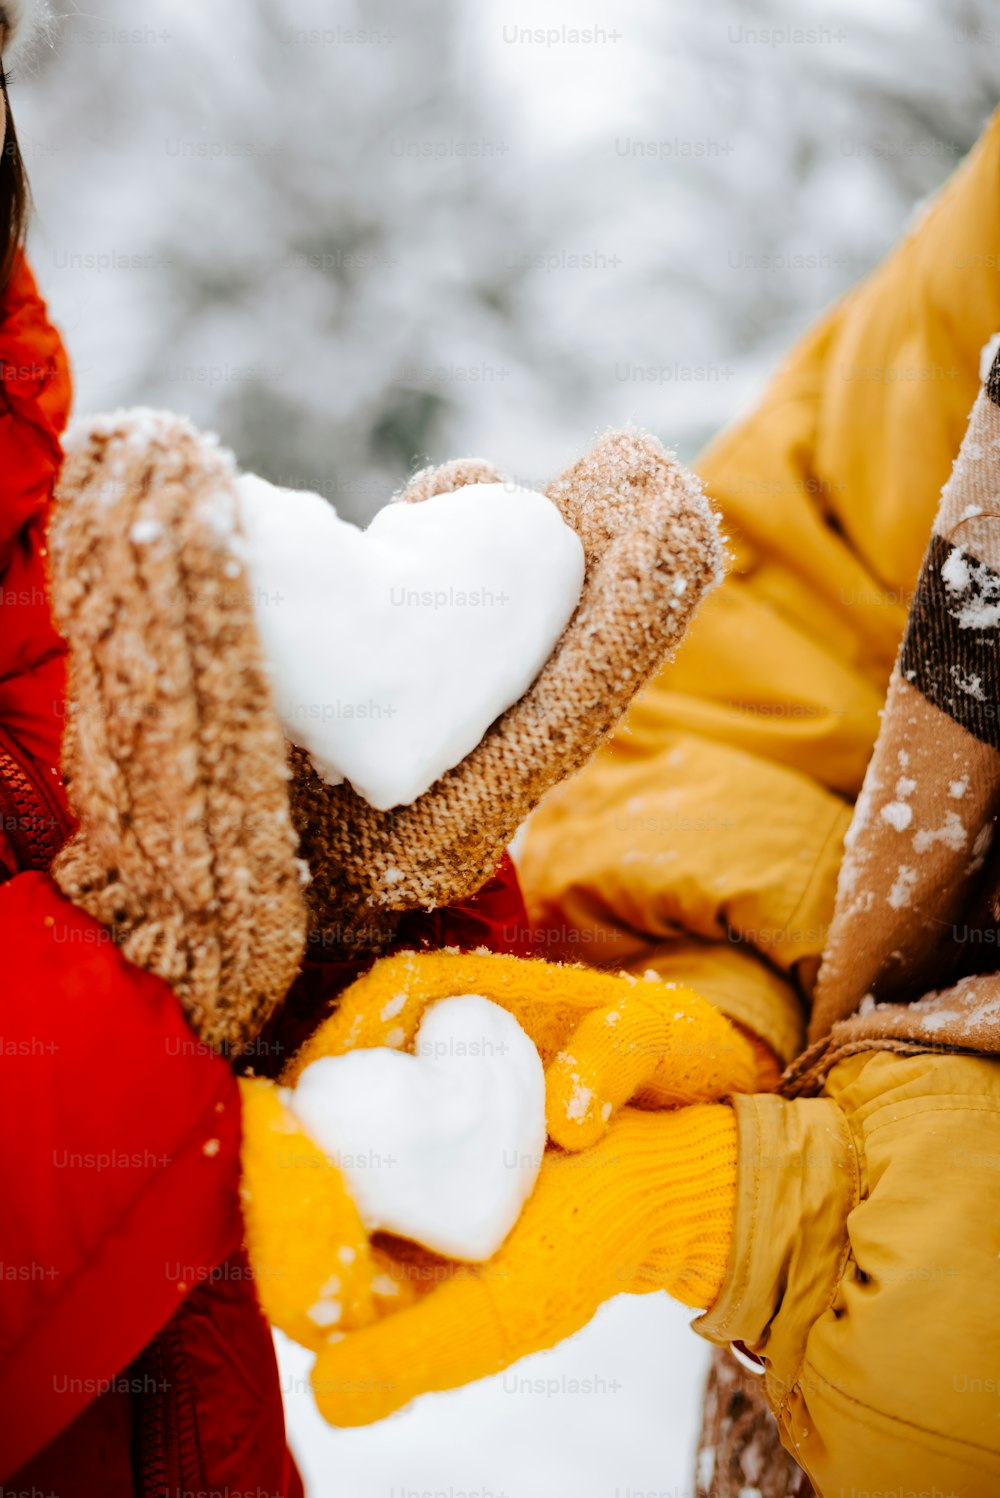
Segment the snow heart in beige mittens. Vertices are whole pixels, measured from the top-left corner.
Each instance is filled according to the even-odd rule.
[[[296,975],[308,934],[343,951],[372,950],[390,939],[398,912],[459,902],[488,881],[512,835],[546,790],[584,764],[675,645],[722,562],[718,524],[696,481],[652,438],[633,431],[610,433],[531,502],[557,510],[558,526],[547,516],[569,574],[578,536],[585,568],[575,609],[528,689],[489,726],[476,746],[410,804],[381,812],[347,784],[327,785],[301,745],[289,745],[275,711],[272,676],[261,638],[236,471],[231,456],[177,415],[135,410],[79,421],[71,428],[51,532],[53,613],[69,647],[64,773],[78,830],[56,861],[53,873],[67,897],[108,926],[127,957],[171,983],[200,1037],[236,1052],[250,1045]],[[498,470],[470,459],[416,476],[401,498],[408,505],[447,495],[458,504],[467,485],[503,484]]]
[[[494,721],[524,694],[548,659],[578,603],[584,574],[584,553],[579,537],[545,496],[514,486],[482,483],[431,497],[420,505],[390,504],[378,512],[365,531],[341,519],[320,495],[279,489],[252,475],[237,481],[257,625],[270,666],[275,705],[286,734],[309,753],[314,768],[330,786],[348,781],[361,799],[382,812],[413,802],[473,750]]]

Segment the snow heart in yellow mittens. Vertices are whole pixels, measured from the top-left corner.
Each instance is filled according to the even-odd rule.
[[[425,1390],[466,1382],[566,1335],[585,1322],[604,1299],[621,1290],[667,1287],[691,1305],[708,1305],[720,1285],[729,1244],[735,1176],[735,1125],[725,1107],[690,1107],[666,1115],[644,1111],[713,1099],[754,1087],[757,1065],[751,1044],[712,1006],[688,988],[497,954],[405,953],[381,960],[342,995],[338,1008],[294,1058],[281,1081],[290,1088],[310,1062],[361,1048],[412,1046],[425,1011],[437,999],[476,992],[510,1011],[536,1045],[546,1069],[547,1128],[556,1149],[547,1150],[534,1193],[504,1246],[486,1265],[458,1265],[405,1245],[371,1244],[339,1171],[301,1129],[274,1083],[244,1082],[243,1194],[248,1243],[263,1307],[270,1320],[305,1345],[322,1350],[313,1375],[320,1410],[334,1423],[367,1423]]]

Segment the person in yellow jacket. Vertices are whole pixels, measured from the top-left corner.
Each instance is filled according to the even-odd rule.
[[[1000,115],[991,121],[975,151],[887,261],[819,321],[777,374],[758,409],[713,444],[697,466],[728,524],[735,559],[730,575],[704,607],[677,658],[642,695],[610,742],[583,772],[552,792],[529,824],[520,860],[536,940],[545,956],[655,977],[708,998],[752,1044],[757,1067],[749,1090],[664,1111],[617,1087],[603,1137],[578,1154],[551,1151],[526,1213],[491,1265],[449,1280],[405,1310],[330,1343],[321,1356],[329,1416],[349,1423],[378,1417],[420,1392],[466,1382],[569,1333],[615,1290],[663,1287],[703,1311],[695,1329],[716,1344],[740,1343],[755,1356],[785,1445],[823,1496],[869,1493],[984,1495],[1000,1492],[1000,1071],[994,991],[989,986],[963,1042],[957,1008],[939,1003],[953,953],[926,968],[924,990],[911,992],[914,1024],[894,1035],[898,1005],[881,1003],[884,967],[838,1011],[839,1021],[885,1010],[883,1031],[861,1029],[835,1050],[811,1013],[837,900],[841,953],[853,940],[842,914],[875,902],[863,885],[836,892],[846,834],[864,841],[873,796],[879,833],[964,858],[962,878],[979,877],[998,805],[995,765],[976,792],[984,823],[971,848],[956,810],[935,829],[907,830],[909,799],[919,793],[902,755],[888,790],[870,776],[851,827],[891,675],[942,489],[956,460],[981,380],[980,354],[1000,325]],[[982,396],[965,451],[983,499],[961,515],[983,515],[1000,489],[1000,433]],[[960,594],[974,572],[984,604],[997,572],[952,547],[947,585]],[[979,745],[998,709],[979,680],[949,669],[958,687],[981,705],[972,736]],[[880,905],[905,911],[921,873],[903,861]],[[600,1073],[600,1047],[590,1031],[570,1043],[578,1070]],[[970,780],[939,765],[957,807]],[[795,1073],[808,1034],[817,1065]],[[992,660],[982,612],[975,623],[984,660]],[[996,935],[995,898],[977,929]],[[947,993],[969,996],[967,975]]]
[[[834,908],[845,838],[875,742],[891,670],[915,593],[942,486],[949,479],[981,380],[981,352],[1000,327],[1000,116],[994,116],[974,152],[887,260],[818,322],[778,372],[758,409],[712,444],[696,466],[727,521],[735,560],[728,578],[702,609],[678,658],[639,699],[604,753],[545,803],[529,830],[521,866],[530,906],[552,956],[587,947],[588,960],[656,971],[693,986],[766,1044],[783,1067],[823,1036],[808,1024]],[[773,1096],[736,1100],[741,1156],[733,1245],[725,1281],[698,1330],[715,1342],[739,1341],[764,1360],[765,1385],[785,1442],[821,1494],[867,1490],[984,1494],[1000,1491],[1000,1073],[994,1036],[980,1057],[939,1026],[904,1056],[871,1039],[830,1069],[820,1096],[789,1102]],[[928,965],[918,996],[934,988],[941,975]],[[870,1009],[874,997],[859,985],[853,1004]],[[898,766],[888,796],[909,783]]]

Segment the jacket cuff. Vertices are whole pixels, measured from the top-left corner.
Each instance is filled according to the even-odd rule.
[[[788,1101],[775,1095],[733,1096],[738,1135],[738,1160],[734,1232],[725,1281],[714,1305],[693,1324],[701,1336],[720,1345],[739,1340],[779,1370],[786,1384],[789,1369],[800,1365],[808,1330],[833,1300],[848,1246],[845,1220],[859,1199],[859,1173],[855,1149],[844,1117],[837,1105],[827,1098]]]
[[[802,1052],[805,1042],[805,1024],[802,1001],[788,981],[766,969],[763,963],[754,958],[746,958],[745,968],[756,968],[755,973],[741,972],[742,986],[715,986],[711,981],[697,990],[731,1020],[741,1026],[766,1045],[778,1060],[780,1071]]]

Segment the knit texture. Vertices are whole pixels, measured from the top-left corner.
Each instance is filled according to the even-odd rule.
[[[315,1351],[331,1338],[408,1307],[441,1278],[442,1260],[422,1248],[383,1236],[381,1242],[370,1240],[340,1170],[308,1136],[287,1106],[287,1094],[271,1080],[241,1078],[242,1125],[240,1189],[246,1240],[259,1303],[269,1321],[304,1346]]]
[[[246,1049],[296,974],[304,946],[306,915],[287,792],[286,746],[273,708],[244,569],[233,549],[239,530],[232,459],[177,416],[137,411],[79,422],[71,430],[50,533],[53,614],[70,650],[63,765],[68,797],[80,828],[53,864],[53,875],[68,898],[105,925],[128,958],[172,985],[198,1035],[209,1044],[237,1052]]]
[[[368,1236],[338,1169],[304,1133],[281,1099],[280,1089],[267,1080],[240,1080],[242,1111],[241,1189],[246,1236],[260,1306],[271,1323],[307,1347],[318,1348],[332,1331],[366,1323],[375,1315],[371,1286],[373,1270]]]
[[[721,573],[722,544],[716,519],[697,482],[654,438],[629,429],[605,436],[545,491],[584,543],[586,571],[580,603],[549,660],[527,692],[493,724],[477,747],[412,804],[379,813],[347,786],[327,787],[303,752],[293,752],[292,812],[314,877],[307,895],[314,925],[325,941],[351,947],[355,932],[364,932],[364,946],[390,941],[396,911],[456,903],[487,881],[515,830],[548,789],[580,767],[600,745],[638,692],[678,643],[700,599]],[[476,482],[500,480],[496,470],[478,460],[463,460],[417,474],[401,498],[413,503]]]
[[[343,992],[336,1013],[321,1025],[288,1065],[282,1081],[292,1086],[311,1061],[356,1049],[382,1046],[411,1048],[425,1011],[432,1002],[459,993],[475,993],[492,1000],[512,1013],[536,1045],[546,1069],[547,1130],[550,1138],[567,1150],[583,1150],[601,1138],[613,1113],[631,1100],[652,1108],[709,1100],[754,1089],[759,1062],[751,1042],[714,1006],[683,986],[570,966],[485,953],[407,952],[380,960]]]
[[[292,1059],[281,1081],[290,1088],[313,1061],[365,1047],[411,1048],[428,1004],[460,992],[477,992],[507,1007],[533,1039],[547,1068],[547,1133],[587,1170],[600,1169],[600,1181],[578,1175],[576,1186],[603,1191],[608,1181],[630,1211],[631,1166],[617,1186],[619,1154],[593,1151],[632,1097],[654,1109],[752,1088],[759,1067],[754,1048],[713,1006],[677,985],[492,954],[447,952],[405,953],[382,959],[345,991],[336,1010]],[[339,1171],[301,1128],[273,1082],[243,1082],[243,1199],[247,1238],[262,1307],[274,1325],[313,1350],[393,1312],[393,1322],[415,1303],[461,1274],[491,1278],[509,1273],[500,1257],[483,1266],[458,1266],[419,1246],[381,1235],[371,1246]],[[687,1221],[662,1225],[642,1261],[632,1260],[626,1288],[666,1287],[695,1305],[708,1305],[725,1266],[729,1238],[720,1229],[720,1199],[730,1187],[729,1110],[687,1110],[672,1116],[668,1150],[676,1150],[664,1199],[671,1206],[683,1202]],[[539,1224],[543,1234],[526,1292],[551,1294],[558,1281],[542,1284],[554,1251],[548,1240],[573,1227],[554,1218],[575,1211],[553,1190]],[[724,1120],[726,1165],[717,1179],[720,1120]],[[704,1174],[689,1169],[694,1156],[707,1166]]]
[[[973,408],[966,435],[942,495],[882,717],[880,732],[845,842],[834,917],[815,992],[809,1048],[785,1076],[787,1093],[817,1091],[835,1060],[857,1051],[878,1048],[902,1051],[950,1048],[1000,1054],[1000,977],[995,973],[998,872],[993,830],[1000,810],[1000,521],[996,497],[1000,487],[1000,364],[997,360]]]
[[[715,1347],[705,1387],[701,1430],[698,1445],[694,1498],[816,1498],[811,1483],[782,1445],[780,1430],[769,1405],[763,1378],[743,1368],[728,1347]]]
[[[550,1347],[584,1325],[604,1301],[617,1293],[664,1289],[690,1307],[709,1307],[722,1285],[730,1247],[735,1206],[737,1137],[732,1111],[724,1105],[703,1105],[666,1113],[624,1108],[600,1144],[577,1155],[547,1150],[537,1186],[512,1233],[489,1264],[453,1266],[453,1274],[409,1308],[321,1348],[313,1370],[312,1386],[320,1412],[334,1425],[360,1425],[379,1420],[420,1393],[450,1388],[496,1372],[529,1353]]]

